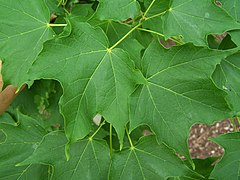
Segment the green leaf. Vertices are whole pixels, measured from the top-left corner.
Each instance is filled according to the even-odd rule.
[[[127,52],[132,60],[133,60],[138,68],[140,68],[141,51],[144,49],[144,46],[138,42],[134,36],[134,34],[132,34],[130,35],[121,42],[117,47],[121,48]],[[107,35],[110,42],[110,45],[113,45],[126,34],[130,31],[132,27],[130,25],[122,24],[117,23],[112,21],[106,21],[108,22],[104,24],[103,28]]]
[[[141,45],[145,48],[147,48],[152,41],[153,39],[153,37],[150,33],[139,30],[137,30],[134,32],[134,36]]]
[[[129,18],[133,19],[139,15],[140,13],[140,7],[139,3],[135,0],[110,0],[112,1],[106,0],[99,0],[99,4],[97,9],[96,12],[96,16],[101,20],[108,20],[123,21],[129,19]]]
[[[217,161],[219,157],[209,157],[205,159],[193,159],[194,165],[195,163],[195,167],[194,171],[199,174],[202,175],[202,177],[197,179],[209,179],[210,173],[211,173],[213,169],[215,164]],[[170,180],[191,180],[194,178],[190,177],[182,177],[178,178],[175,177],[167,179]],[[191,167],[191,166],[189,163],[187,164],[190,169]]]
[[[43,140],[31,156],[27,159],[18,165],[24,165],[34,163],[38,163],[51,164],[54,168],[52,178],[55,179],[67,179],[69,178],[78,180],[81,179],[97,179],[101,180],[103,179],[107,179],[107,175],[109,167],[110,161],[110,156],[109,149],[105,141],[99,140],[94,140],[86,139],[79,141],[71,146],[69,153],[70,157],[70,161],[66,161],[64,145],[68,142],[63,132],[55,131],[45,136]]]
[[[238,47],[236,45],[232,40],[231,36],[228,34],[226,36],[222,41],[218,48],[219,49],[223,50],[235,48]]]
[[[239,47],[240,47],[240,30],[235,30],[227,32],[229,33],[233,42]]]
[[[45,0],[46,4],[47,5],[49,9],[51,14],[63,14],[64,13],[64,9],[60,6],[59,5],[59,1],[57,0]]]
[[[220,0],[221,4],[222,4],[222,8],[224,8],[236,21],[240,22],[240,1],[238,0]],[[231,35],[232,39],[237,46],[240,46],[240,31],[238,30],[232,30],[234,31],[230,31],[229,34]]]
[[[99,28],[94,28],[86,23],[72,21],[72,32],[70,36],[65,38],[57,38],[46,43],[43,50],[33,65],[28,76],[33,80],[42,78],[49,79],[56,79],[61,83],[64,93],[60,101],[61,110],[65,118],[65,128],[67,137],[73,142],[86,136],[91,130],[93,117],[97,114],[101,114],[108,122],[112,123],[118,134],[121,141],[123,140],[125,126],[128,121],[128,97],[133,91],[138,77],[140,73],[134,69],[134,64],[130,59],[127,53],[120,49],[108,49],[109,45],[105,33]]]
[[[195,165],[195,171],[200,174],[204,176],[207,180],[209,178],[210,174],[212,171],[214,167],[214,165],[218,159],[218,157],[209,157],[205,159],[193,159],[193,161]]]
[[[215,138],[210,138],[213,142],[217,143],[223,147],[225,151],[224,155],[219,163],[216,164],[210,176],[210,178],[212,178],[224,180],[230,180],[228,179],[234,180],[238,180],[240,177],[240,155],[239,157],[240,151],[240,132],[235,132],[237,133],[231,133],[219,136]]]
[[[148,82],[146,85],[139,86],[131,97],[130,120],[130,129],[132,130],[140,125],[145,124],[149,125],[158,138],[159,142],[164,142],[173,147],[181,154],[190,160],[187,142],[190,127],[194,124],[198,122],[210,124],[218,120],[228,117],[230,112],[224,98],[226,94],[216,88],[211,79],[211,75],[218,63],[231,52],[212,51],[208,49],[195,47],[190,44],[177,47],[173,47],[169,50],[165,49],[156,41],[154,41],[145,52],[142,61],[143,73]]]
[[[24,115],[19,113],[19,120],[18,124],[12,125],[14,124],[0,123],[0,128],[4,133],[6,137],[5,141],[0,144],[0,179],[25,179],[27,177],[31,179],[36,177],[40,179],[42,178],[44,179],[48,178],[47,173],[41,173],[47,170],[49,166],[31,165],[20,167],[16,167],[15,165],[20,162],[27,158],[35,150],[42,138],[46,133],[44,129],[38,124],[36,120]]]
[[[0,123],[5,123],[15,125],[16,123],[14,119],[13,118],[10,113],[6,112],[7,113],[2,113],[4,114],[0,115]]]
[[[150,18],[148,20],[143,22],[143,27],[147,29],[150,29],[156,32],[163,33],[163,29],[162,24],[163,26],[162,18],[161,14],[168,10],[170,6],[170,0],[163,0],[165,1],[159,0],[155,0],[152,6],[148,12],[146,16],[146,18]],[[144,3],[144,7],[147,9],[150,5],[152,2],[152,0],[145,0]]]
[[[208,34],[220,34],[226,31],[240,28],[240,25],[227,13],[222,9],[216,5],[213,1],[207,0],[201,0],[203,1],[195,0],[173,0],[168,11],[164,14],[162,18],[163,22],[163,33],[165,36],[165,38],[169,38],[169,37],[181,35],[184,42],[191,42],[198,46],[202,46],[207,45],[206,38]]]
[[[240,5],[240,1],[238,0],[219,0],[221,3],[222,8],[224,8],[236,21],[240,21],[240,8],[239,10]]]
[[[193,159],[194,165],[195,163],[195,167],[194,171],[202,175],[203,177],[199,179],[209,179],[210,174],[212,171],[214,167],[214,166],[218,160],[220,158],[218,157],[209,157],[205,159]],[[180,180],[189,180],[193,178],[190,177],[188,178],[180,178]],[[185,161],[187,164],[190,169],[191,167],[191,165],[186,161]],[[173,179],[168,179],[171,180]]]
[[[186,166],[177,156],[174,152],[162,144],[158,144],[154,136],[148,136],[141,138],[136,147],[126,149],[114,154],[110,169],[109,179],[122,179],[126,180],[131,179],[139,179],[137,180],[146,179],[150,180],[155,179],[166,179],[174,176],[181,177],[185,176],[198,177],[197,173],[195,173]]]
[[[217,65],[216,69],[212,75],[215,82],[218,86],[220,88],[228,93],[227,100],[231,107],[232,111],[232,115],[239,115],[240,113],[240,100],[239,102],[240,96],[240,89],[239,85],[240,73],[240,63],[239,59],[240,57],[240,53],[237,53],[232,55],[221,61],[222,62],[218,65]]]
[[[3,0],[0,0],[0,6],[1,10],[0,17],[0,22],[1,26],[0,31],[0,57],[3,61],[3,71],[2,71],[5,83],[8,84],[12,84],[18,87],[28,80],[27,79],[26,75],[32,63],[40,51],[41,51],[43,42],[53,37],[53,33],[52,29],[48,26],[50,15],[47,7],[43,0],[36,0],[32,1],[24,0],[11,0],[7,1]]]
[[[84,21],[85,19],[85,21],[89,19],[93,16],[94,12],[94,10],[92,8],[92,4],[79,4],[75,6],[74,6],[71,12],[70,16],[71,18],[75,18],[76,20],[80,20]]]

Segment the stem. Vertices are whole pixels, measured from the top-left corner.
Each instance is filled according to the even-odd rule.
[[[127,128],[125,128],[126,130],[127,135],[131,148],[134,148],[134,145],[133,144],[130,136]]]
[[[147,18],[145,18],[146,21],[153,18],[160,16],[163,14],[164,14],[168,11],[167,10],[158,14],[156,14]]]
[[[166,37],[162,34],[148,29],[140,28],[136,28],[139,30],[151,33],[164,37]]]
[[[145,17],[153,5],[155,1],[156,0],[153,0],[143,15],[143,16],[140,20],[138,24],[139,25],[137,25],[134,27],[126,34],[118,41],[111,47],[106,50],[109,52],[118,45],[128,36],[135,30],[140,26],[141,26],[143,22],[155,17],[159,16],[167,12],[167,10],[156,15],[154,15],[150,17],[147,18]]]
[[[112,124],[110,124],[110,156],[112,159],[112,150],[113,152],[112,143]]]
[[[147,32],[158,35],[162,37],[166,37],[164,35],[158,32],[146,29],[142,28],[136,28],[139,30]],[[171,38],[168,38],[171,40],[179,44],[183,44],[182,43],[175,39]]]
[[[51,27],[63,27],[68,25],[66,24],[50,24],[49,22],[48,26]]]
[[[143,24],[141,23],[138,24],[138,25],[133,28],[126,34],[118,41],[111,47],[107,50],[112,50],[114,48],[119,44],[128,36],[136,29]]]
[[[105,119],[99,126],[97,130],[89,137],[89,140],[92,140],[93,138],[98,132],[105,123]]]
[[[65,6],[67,2],[67,0],[66,1],[64,0],[60,0],[58,6],[62,5]]]
[[[68,162],[70,158],[69,152],[70,144],[70,143],[69,143],[65,145],[65,155]]]
[[[153,5],[155,1],[156,0],[153,0],[143,15],[143,19],[145,19],[147,14]]]

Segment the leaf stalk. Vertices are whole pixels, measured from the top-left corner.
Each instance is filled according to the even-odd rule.
[[[155,15],[151,16],[147,18],[146,16],[149,11],[153,5],[155,1],[156,0],[153,0],[143,15],[138,24],[139,25],[137,25],[134,27],[126,34],[112,46],[106,50],[110,52],[113,49],[118,45],[127,37],[135,30],[139,28],[142,24],[143,22],[153,18],[161,15],[167,12],[168,10],[165,11]],[[174,40],[173,40],[173,41],[177,42]],[[162,36],[164,36],[163,34]],[[178,41],[177,43],[179,43]],[[159,34],[160,36],[160,33]]]
[[[149,11],[153,5],[155,1],[156,0],[153,0],[150,5],[149,5],[147,9],[143,15],[143,19],[146,19],[146,16]]]
[[[141,23],[138,24],[138,25],[133,28],[126,34],[118,41],[111,47],[107,49],[111,50],[121,43],[124,39],[128,36],[136,29],[143,24]]]
[[[165,37],[164,35],[158,32],[147,29],[141,28],[137,28],[138,30],[147,32],[158,35],[158,36]],[[171,40],[179,44],[183,44],[181,42],[173,38],[168,38]]]
[[[48,26],[51,27],[64,27],[68,25],[66,24],[50,24],[49,22]]]
[[[112,124],[110,124],[110,157],[112,158],[113,147],[112,144]]]
[[[93,138],[98,132],[105,123],[105,119],[99,126],[95,132],[89,137],[89,140],[92,140]]]
[[[131,148],[134,148],[134,146],[132,142],[131,138],[129,134],[129,132],[127,128],[124,129],[126,129],[126,133],[130,144]]]

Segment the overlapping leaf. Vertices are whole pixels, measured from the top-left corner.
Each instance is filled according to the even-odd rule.
[[[1,123],[1,116],[0,119],[0,128],[4,133],[6,137],[5,141],[0,144],[0,179],[26,179],[26,177],[30,178],[45,179],[48,177],[47,171],[48,167],[40,165],[30,165],[19,167],[14,166],[20,162],[27,158],[35,149],[38,145],[42,138],[46,133],[44,129],[37,123],[35,119],[33,119],[19,113],[19,120],[18,125],[9,124],[5,123]],[[11,122],[11,120],[8,121]]]
[[[111,164],[109,178],[114,180],[117,179],[125,180],[132,179],[150,179],[148,180],[157,179],[166,179],[169,177],[177,176],[178,177],[189,176],[197,178],[199,176],[193,172],[178,158],[176,154],[164,145],[162,144],[158,144],[154,136],[147,136],[149,137],[144,137],[140,139],[139,143],[133,148],[126,149],[120,152],[113,155],[113,161]]]
[[[232,41],[239,47],[240,47],[240,30],[236,30],[234,31],[230,31],[229,33],[231,36]]]
[[[217,85],[222,89],[228,93],[228,97],[227,99],[233,111],[232,113],[234,113],[231,115],[239,115],[240,111],[240,87],[239,83],[240,75],[240,53],[236,53],[236,54],[230,56],[223,60],[222,61],[217,67],[213,75],[213,78]]]
[[[150,21],[148,27],[154,27],[153,31],[154,30],[159,29],[157,32],[163,33],[166,39],[173,36],[177,36],[181,35],[184,42],[191,42],[197,45],[206,45],[206,36],[213,33],[215,34],[219,34],[227,30],[235,29],[239,29],[240,25],[228,14],[222,9],[216,6],[213,1],[205,0],[201,1],[195,0],[174,0],[169,3],[165,2],[158,0],[156,0],[152,8],[154,9],[155,14],[148,17]],[[167,8],[164,15],[162,15],[164,7]],[[158,4],[165,5],[160,8],[159,7]],[[162,23],[162,32],[159,26]],[[159,13],[156,9],[159,8],[159,9]]]
[[[159,0],[155,0],[154,4],[152,6],[148,12],[147,15],[148,20],[143,23],[143,27],[147,29],[150,29],[156,32],[163,33],[162,24],[163,26],[162,18],[161,14],[162,14],[170,8],[170,0],[163,0],[165,1]],[[147,9],[150,5],[152,2],[152,0],[145,0],[144,3],[144,7]]]
[[[240,8],[239,10],[240,5],[240,1],[238,0],[220,0],[221,4],[222,7],[236,20],[240,20]]]
[[[137,0],[116,0],[112,1],[106,0],[99,0],[99,3],[96,14],[99,19],[104,20],[111,20],[122,21],[126,20],[130,18],[134,18],[140,14],[140,6]]]
[[[11,83],[17,86],[19,86],[26,81],[26,74],[35,58],[41,50],[43,42],[53,37],[53,32],[48,25],[50,16],[48,9],[43,0],[36,0],[32,1],[26,0],[11,0],[7,1],[3,0],[0,0],[0,7],[1,11],[0,16],[0,56],[3,60],[3,74],[4,80],[7,84]]]
[[[220,162],[215,165],[214,169],[211,174],[210,177],[211,178],[226,180],[232,179],[232,180],[236,179],[236,180],[240,178],[240,155],[239,157],[240,151],[240,133],[239,132],[235,133],[231,133],[219,136],[210,140],[214,141],[223,147],[225,151],[224,155]]]
[[[47,0],[45,1],[47,6],[48,6],[49,9],[51,14],[63,14],[64,13],[64,9],[59,5],[59,1],[57,0]]]
[[[101,114],[107,121],[112,123],[118,133],[120,140],[123,138],[125,125],[128,121],[128,97],[132,92],[139,74],[134,68],[133,62],[123,50],[119,49],[108,50],[108,41],[103,31],[99,28],[94,28],[86,23],[77,23],[72,20],[72,25],[73,31],[69,37],[60,38],[47,42],[42,52],[32,67],[29,76],[32,79],[47,78],[55,79],[61,82],[64,90],[64,93],[60,103],[62,112],[65,117],[65,128],[67,136],[73,142],[86,136],[91,130],[92,119],[97,114]]]
[[[187,144],[187,140],[190,127],[195,123],[199,122],[206,123],[211,123],[229,116],[229,110],[224,98],[225,94],[216,88],[211,79],[211,75],[216,65],[220,62],[222,58],[226,57],[229,52],[212,51],[202,48],[197,48],[189,44],[178,47],[174,47],[169,50],[164,49],[157,41],[154,41],[145,52],[142,61],[143,73],[147,80],[147,84],[139,86],[135,92],[131,97],[130,121],[131,129],[135,128],[142,124],[148,124],[158,137],[159,142],[165,142],[172,147],[176,148],[179,153],[190,159]]]
[[[97,179],[101,180],[103,179],[107,179],[107,177],[110,161],[110,156],[109,149],[105,141],[91,140],[87,139],[79,141],[72,146],[69,151],[70,159],[69,161],[66,160],[65,153],[65,147],[64,147],[67,142],[67,140],[63,132],[56,131],[51,133],[44,137],[43,141],[41,143],[31,156],[19,165],[24,165],[34,163],[38,163],[51,164],[54,168],[52,176],[53,179],[81,179]]]
[[[240,22],[240,11],[239,6],[240,8],[240,1],[238,0],[222,0],[220,1],[222,6],[236,21]],[[229,34],[231,35],[232,39],[236,45],[240,46],[240,30],[233,30],[235,31],[230,31]]]

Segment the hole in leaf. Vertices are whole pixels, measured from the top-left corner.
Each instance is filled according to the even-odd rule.
[[[212,156],[222,156],[224,151],[222,147],[209,140],[208,139],[208,138],[213,137],[219,136],[219,135],[231,132],[233,132],[233,126],[228,118],[227,120],[219,121],[212,125],[202,124],[196,124],[192,126],[190,130],[190,134],[188,140],[189,148],[192,158],[198,158],[203,159]]]
[[[208,35],[207,40],[209,48],[213,49],[217,49],[224,50],[231,49],[237,47],[235,43],[231,40],[231,36],[226,32],[225,32],[221,34],[214,34]]]

